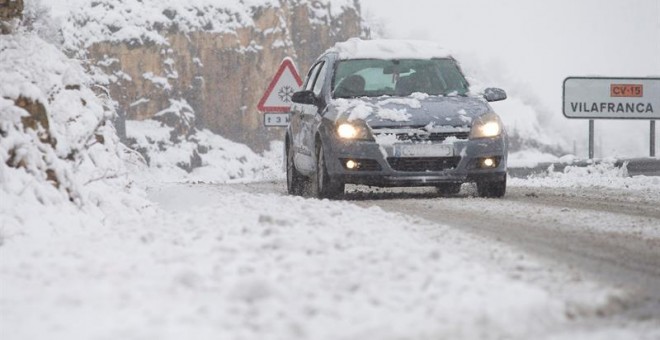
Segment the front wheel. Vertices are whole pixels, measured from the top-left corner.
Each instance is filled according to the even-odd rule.
[[[316,171],[311,182],[311,195],[320,199],[325,198],[335,198],[343,194],[345,189],[345,184],[330,177],[327,172],[324,150],[322,145],[319,145],[317,149],[317,155],[316,159],[317,161]]]
[[[481,181],[477,182],[477,190],[479,197],[490,198],[500,198],[504,196],[506,192],[507,181],[506,176],[503,180],[487,181]]]

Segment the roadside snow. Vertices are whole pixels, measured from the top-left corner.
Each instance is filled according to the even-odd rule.
[[[560,158],[555,155],[538,151],[539,150],[522,150],[510,153],[508,157],[508,166],[511,168],[532,168],[537,166],[542,163],[548,163],[559,162]]]
[[[553,188],[592,189],[602,189],[619,190],[622,192],[633,192],[638,195],[642,195],[650,199],[660,200],[660,177],[637,176],[629,177],[626,168],[619,168],[610,163],[601,163],[594,165],[585,167],[571,166],[565,168],[563,172],[555,172],[552,168],[545,174],[526,179],[510,178],[510,184],[515,186]]]
[[[118,198],[129,184],[123,160],[130,158],[130,153],[121,145],[110,120],[114,114],[112,102],[106,98],[98,97],[91,89],[90,79],[85,73],[79,62],[68,58],[54,46],[45,42],[35,34],[21,33],[13,35],[0,35],[0,161],[0,218],[31,219],[39,215],[40,206],[62,206],[73,203],[80,209],[88,212],[106,204],[121,204],[120,200],[113,201],[115,194]]]
[[[59,215],[45,227],[40,219],[3,223],[3,244],[0,248],[0,272],[3,288],[0,292],[0,313],[3,317],[3,331],[14,339],[115,339],[338,339],[434,339],[443,338],[462,339],[539,338],[539,334],[555,335],[568,324],[565,302],[543,289],[512,278],[477,261],[468,247],[474,241],[445,227],[389,213],[377,208],[360,208],[350,203],[312,200],[268,194],[252,194],[227,186],[177,185],[153,186],[149,195],[160,207],[142,207],[140,214],[112,215],[103,223],[81,220],[77,214]],[[585,304],[595,308],[602,302],[595,300]],[[433,228],[436,239],[428,238],[428,230]]]
[[[132,177],[144,183],[161,182],[193,182],[216,183],[234,183],[259,180],[283,180],[285,177],[282,154],[284,149],[283,143],[278,141],[272,142],[269,150],[262,154],[258,154],[251,150],[248,146],[231,141],[208,130],[197,130],[191,135],[182,140],[172,141],[172,128],[154,120],[136,121],[128,120],[126,124],[127,137],[133,141],[130,146],[134,149],[138,150],[146,157],[145,161],[133,165],[131,169]],[[193,169],[185,169],[193,160],[197,154],[199,165]]]

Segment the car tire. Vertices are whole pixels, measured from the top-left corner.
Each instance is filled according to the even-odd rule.
[[[437,184],[436,189],[438,193],[439,194],[443,196],[455,195],[459,193],[461,189],[462,183],[447,183],[445,184],[438,185]]]
[[[287,181],[287,191],[289,195],[301,196],[305,193],[305,189],[307,185],[308,179],[298,172],[295,166],[294,159],[294,153],[292,148],[290,144],[287,144],[286,151],[287,155],[286,159]]]
[[[329,199],[336,198],[344,194],[345,184],[329,176],[327,170],[324,150],[322,145],[317,146],[316,159],[316,171],[312,177],[310,188],[311,186],[310,194],[315,197],[320,199],[327,198]]]
[[[501,180],[491,181],[481,181],[477,182],[477,192],[479,197],[490,198],[500,198],[504,196],[506,192],[507,181],[505,176],[505,178]]]

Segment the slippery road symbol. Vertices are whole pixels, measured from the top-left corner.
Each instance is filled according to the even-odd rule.
[[[284,103],[291,103],[291,99],[295,91],[292,87],[287,85],[287,86],[282,87],[279,91],[278,95],[280,98]]]

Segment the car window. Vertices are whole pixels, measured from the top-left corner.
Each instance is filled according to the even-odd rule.
[[[418,92],[434,95],[441,95],[454,94],[463,95],[468,92],[469,86],[454,59],[412,59],[392,60],[370,59],[360,59],[358,60],[345,60],[340,62],[335,72],[333,82],[333,94],[334,98],[371,97],[376,97],[385,95],[394,96],[407,96],[413,93]]]
[[[305,92],[306,91],[311,91],[313,88],[315,79],[316,79],[319,70],[321,66],[321,63],[318,63],[312,68],[308,74],[304,87]]]
[[[320,70],[318,74],[316,81],[315,79],[315,84],[313,90],[314,93],[317,97],[321,95],[321,93],[323,86],[325,82],[327,70],[327,63],[323,62],[322,65],[323,65]]]

